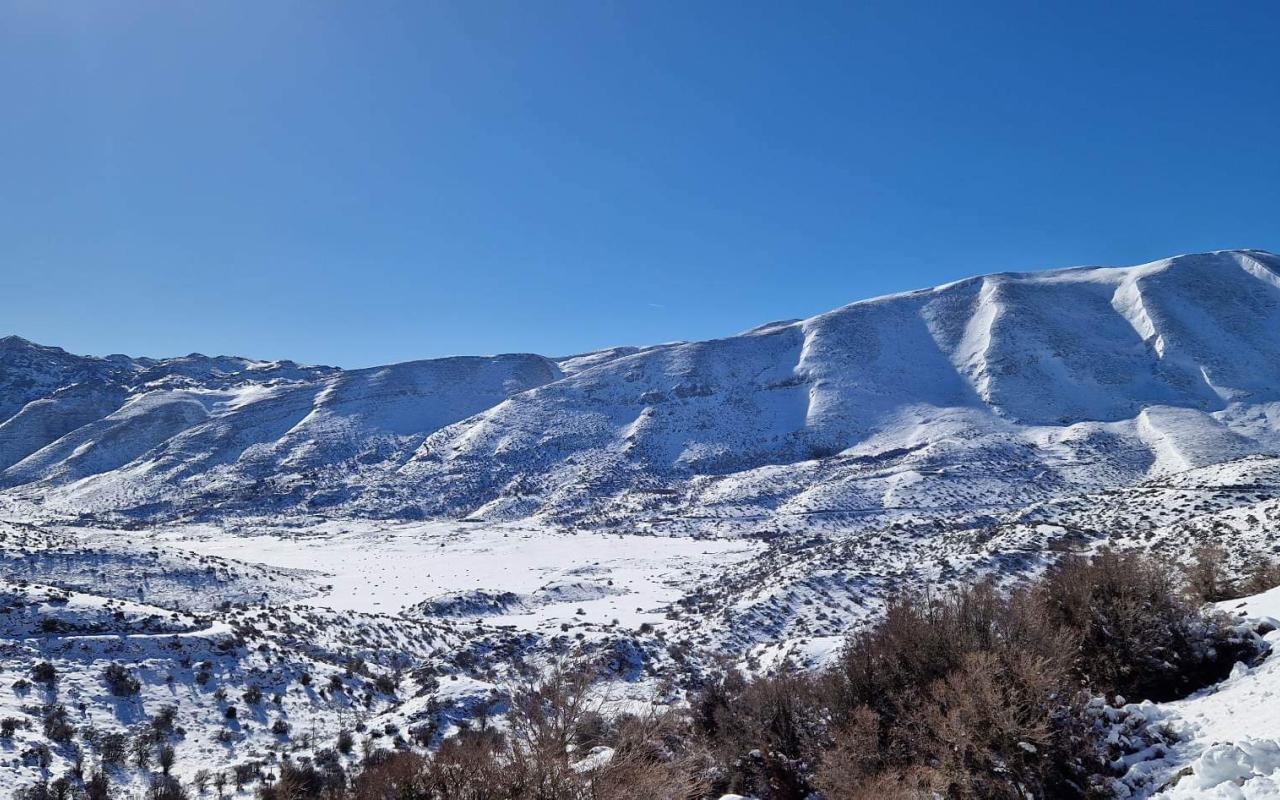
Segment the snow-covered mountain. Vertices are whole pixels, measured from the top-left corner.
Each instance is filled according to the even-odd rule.
[[[563,658],[593,664],[621,702],[680,704],[709,667],[727,657],[748,671],[823,663],[901,589],[1022,580],[1066,552],[1090,553],[1103,546],[1146,549],[1183,562],[1206,543],[1221,545],[1233,575],[1280,554],[1280,256],[1257,251],[1222,251],[1133,266],[992,275],[849,305],[811,319],[771,323],[722,340],[611,349],[559,358],[525,354],[431,360],[356,370],[196,355],[167,360],[81,357],[13,337],[0,340],[0,613],[0,720],[10,728],[0,786],[34,785],[72,770],[85,752],[102,762],[101,730],[148,740],[157,717],[175,723],[176,775],[189,782],[205,770],[275,769],[287,758],[359,759],[327,750],[345,733],[370,748],[437,740],[500,707],[518,680]],[[1276,732],[1264,701],[1280,674],[1270,661],[1240,668],[1208,694],[1165,706],[1132,703],[1106,713],[1137,755],[1113,765],[1139,798],[1189,769],[1185,797],[1272,779]],[[140,797],[149,771],[120,766],[112,780]],[[85,731],[69,742],[50,721],[61,707]],[[104,676],[123,665],[137,685],[121,696]],[[1250,616],[1274,616],[1275,591],[1250,601]],[[1136,735],[1159,724],[1159,748]]]
[[[977,509],[997,510],[1088,489],[1129,486],[1152,477],[1280,449],[1280,257],[1262,251],[1240,250],[1181,256],[1133,267],[1002,273],[855,303],[806,320],[775,323],[719,340],[609,350],[559,359],[528,355],[440,359],[353,371],[197,355],[176,359],[84,358],[12,337],[0,341],[0,484],[11,502],[41,501],[45,514],[171,518],[271,514],[502,519],[537,517],[553,522],[703,525],[714,522]]]

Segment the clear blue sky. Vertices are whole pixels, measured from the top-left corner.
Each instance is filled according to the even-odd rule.
[[[775,319],[810,315],[857,299],[991,271],[1095,263],[1134,263],[1180,252],[1242,246],[1280,250],[1280,10],[1274,2],[1033,3],[533,2],[139,2],[0,0],[0,334],[9,332],[79,352],[172,355],[198,350],[356,366],[460,353],[531,351],[557,355],[611,345],[721,336]]]

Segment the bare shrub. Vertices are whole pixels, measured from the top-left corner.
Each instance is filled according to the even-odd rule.
[[[821,748],[827,710],[820,706],[816,682],[801,674],[785,673],[748,681],[732,669],[707,684],[694,703],[695,725],[703,737],[712,758],[720,768],[712,786],[714,791],[772,798],[805,798],[815,790],[807,776],[806,762]]]
[[[176,755],[173,746],[165,744],[160,747],[158,753],[158,763],[163,774],[168,776],[175,762]]]
[[[88,800],[109,800],[111,796],[110,789],[110,782],[105,772],[100,769],[93,773],[85,783],[84,790],[84,797]]]
[[[189,795],[178,780],[170,776],[163,774],[152,776],[145,795],[145,800],[189,800]]]
[[[426,792],[426,785],[423,778],[426,766],[426,759],[417,753],[407,752],[397,752],[367,759],[364,768],[354,781],[346,796],[350,800],[383,800],[389,798],[425,799],[430,797]],[[466,794],[457,794],[458,798],[465,798]],[[496,798],[500,795],[491,795]]]
[[[1122,695],[1130,700],[1150,699],[1157,702],[1176,698],[1225,677],[1234,663],[1253,649],[1251,644],[1233,637],[1223,617],[1201,613],[1199,606],[1182,592],[1180,573],[1167,564],[1142,554],[1105,551],[1090,559],[1071,556],[1050,569],[1036,588],[1036,606],[1049,623],[1072,632],[1080,638],[1073,669],[1093,692]]]
[[[117,696],[132,696],[138,694],[141,688],[141,684],[128,669],[120,664],[113,662],[105,668],[102,677],[110,692]]]
[[[1198,548],[1193,555],[1193,562],[1185,573],[1189,591],[1203,602],[1216,602],[1232,598],[1238,591],[1231,577],[1225,549],[1216,545],[1209,545]]]
[[[709,763],[703,754],[694,749],[687,719],[674,713],[653,712],[642,716],[627,716],[616,721],[611,730],[601,733],[600,746],[608,746],[612,756],[598,769],[584,773],[589,784],[590,797],[594,800],[629,800],[638,796],[657,800],[683,800],[704,795],[709,789],[709,783],[705,777]]]
[[[504,749],[499,738],[488,734],[466,734],[446,740],[428,764],[424,765],[423,786],[434,792],[434,796],[472,800],[482,800],[486,798],[519,797],[523,786],[521,776],[507,769],[503,763]]]
[[[1262,555],[1256,555],[1242,570],[1242,577],[1238,584],[1238,591],[1243,595],[1249,595],[1258,594],[1280,585],[1280,560],[1273,559]]]
[[[1105,751],[1085,710],[1089,693],[1124,694],[1130,699],[1170,699],[1222,678],[1236,659],[1252,655],[1254,644],[1215,615],[1203,613],[1184,592],[1181,574],[1149,556],[1103,552],[1092,559],[1066,558],[1024,589],[1004,593],[988,582],[946,594],[916,593],[892,599],[880,624],[850,635],[835,668],[822,675],[767,676],[748,681],[730,671],[708,681],[691,703],[695,727],[715,765],[715,790],[749,794],[768,800],[792,800],[818,789],[830,800],[860,797],[1073,798],[1090,796],[1095,776],[1107,773]]]
[[[572,797],[576,786],[580,785],[580,776],[572,769],[568,756],[581,724],[596,710],[591,703],[589,690],[592,678],[590,672],[554,667],[538,682],[528,682],[513,693],[508,716],[509,732],[506,755],[515,771],[533,797]]]
[[[53,664],[46,661],[35,664],[32,668],[31,671],[32,680],[38,683],[49,685],[55,683],[57,679],[57,671]]]
[[[52,741],[61,743],[69,741],[75,735],[75,727],[71,722],[67,711],[64,705],[59,703],[47,706],[44,712],[42,723],[44,735]]]
[[[281,766],[280,777],[273,785],[259,789],[259,797],[265,800],[320,800],[324,798],[340,798],[345,787],[345,777],[339,768],[337,771],[321,769],[311,764],[286,761]]]

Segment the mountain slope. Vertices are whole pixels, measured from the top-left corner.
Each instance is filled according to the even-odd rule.
[[[996,274],[857,303],[805,320],[775,323],[720,340],[601,351],[552,361],[536,356],[446,359],[349,372],[229,359],[83,359],[25,343],[0,349],[1,476],[10,498],[40,498],[49,512],[163,517],[304,512],[382,516],[544,517],[553,521],[704,526],[706,518],[776,524],[796,516],[997,510],[1070,492],[1128,485],[1156,475],[1277,449],[1280,400],[1280,258],[1262,251],[1226,251],[1177,257],[1135,267]]]
[[[433,434],[403,470],[419,487],[450,486],[433,511],[484,508],[475,501],[532,494],[538,507],[561,513],[602,494],[612,497],[656,479],[696,494],[684,511],[707,510],[704,486],[740,499],[761,478],[779,491],[766,508],[826,486],[838,506],[888,504],[888,493],[903,481],[939,483],[930,473],[987,459],[1051,482],[1084,456],[1099,463],[1093,481],[1131,480],[1154,468],[1184,468],[1269,447],[1273,428],[1233,430],[1240,407],[1275,402],[1280,384],[1280,259],[1259,252],[1226,252],[1175,258],[1139,267],[996,275],[859,303],[814,318],[722,340],[678,345],[610,361],[517,397],[471,421]],[[887,471],[899,477],[883,488]]]

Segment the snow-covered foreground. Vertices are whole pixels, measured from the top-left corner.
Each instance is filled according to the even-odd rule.
[[[1240,664],[1228,680],[1191,698],[1163,706],[1171,719],[1180,722],[1184,742],[1179,749],[1179,756],[1188,757],[1190,773],[1166,794],[1171,798],[1219,798],[1227,800],[1274,800],[1280,797],[1280,586],[1255,597],[1218,604],[1227,613],[1270,620],[1273,630],[1265,636],[1273,648],[1272,655],[1253,669]]]
[[[1238,663],[1228,678],[1183,700],[1164,703],[1109,704],[1099,698],[1099,716],[1109,727],[1111,740],[1129,753],[1116,763],[1128,772],[1114,783],[1118,796],[1162,800],[1280,800],[1280,586],[1262,594],[1218,604],[1219,609],[1237,618],[1243,626],[1268,631],[1263,637],[1271,650],[1254,666]]]
[[[10,738],[0,737],[0,779],[19,785],[65,773],[81,751],[96,762],[101,734],[121,730],[136,738],[168,712],[177,731],[175,775],[190,781],[199,771],[253,763],[270,772],[286,754],[299,758],[332,746],[343,730],[374,747],[447,736],[476,714],[498,711],[524,663],[537,669],[564,658],[597,660],[610,694],[620,702],[681,702],[684,683],[706,659],[729,654],[755,670],[792,662],[818,664],[840,645],[839,631],[873,616],[894,575],[909,581],[911,565],[887,562],[900,540],[866,531],[780,542],[565,531],[535,526],[345,520],[301,528],[265,525],[176,525],[148,531],[0,526],[4,595],[0,604],[0,718],[16,721]],[[1125,741],[1127,777],[1116,786],[1135,797],[1280,798],[1280,657],[1270,657],[1191,698],[1173,703],[1099,706],[1099,713]],[[980,549],[953,551],[950,563],[970,565],[949,578],[962,581],[1003,568],[1022,575],[1035,562],[1009,558],[1021,537],[1055,535],[1056,526],[1041,522],[985,536]],[[1244,619],[1280,616],[1280,589],[1221,606]],[[111,663],[123,664],[140,683],[136,695],[113,695],[104,676]],[[49,714],[62,706],[79,733],[69,742],[50,737]],[[128,762],[112,769],[115,782],[140,789],[147,772]],[[42,661],[51,664],[57,679],[41,682],[33,668]],[[969,540],[963,530],[937,536],[936,541]],[[343,758],[352,767],[360,748]],[[1280,632],[1267,639],[1280,650]]]

